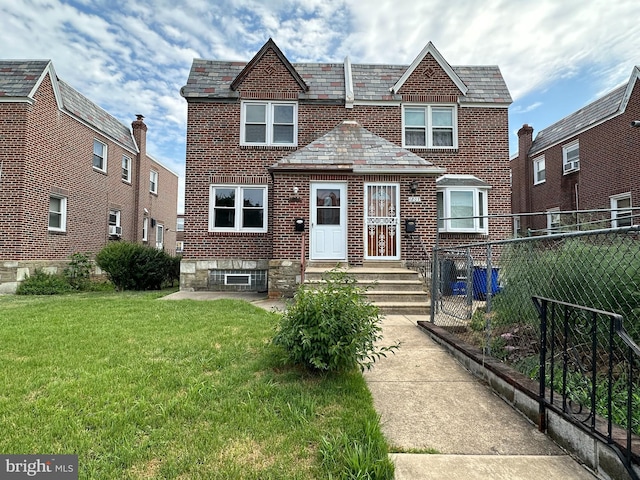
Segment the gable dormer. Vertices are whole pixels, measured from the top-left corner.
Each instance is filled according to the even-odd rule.
[[[300,75],[271,38],[270,38],[236,77],[230,85],[231,90],[237,91],[241,98],[282,99],[297,99],[299,94],[308,91],[308,87]]]
[[[395,85],[390,89],[392,93],[410,97],[418,95],[427,96],[447,96],[452,101],[457,101],[458,96],[466,95],[468,88],[430,41],[407,69]]]
[[[460,96],[466,95],[468,88],[454,70],[442,56],[430,41],[390,90],[394,94],[401,94],[403,109],[403,146],[408,148],[427,149],[458,149],[457,109]]]
[[[273,40],[269,39],[256,55],[251,59],[231,83],[230,88],[238,92],[241,102],[241,127],[240,144],[244,146],[261,147],[297,147],[297,100],[300,94],[308,91],[308,87],[300,75],[277,46]]]

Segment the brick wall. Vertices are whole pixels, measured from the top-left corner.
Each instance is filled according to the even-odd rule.
[[[0,230],[4,234],[0,240],[0,259],[14,266],[15,262],[48,261],[54,264],[67,259],[74,252],[97,253],[110,239],[108,232],[108,213],[111,208],[121,211],[122,240],[136,241],[141,227],[137,214],[136,153],[113,141],[58,109],[51,80],[47,74],[34,96],[34,103],[0,103],[0,135],[3,139],[0,156],[3,166],[0,188]],[[175,230],[178,178],[163,167],[158,167],[160,175],[160,195],[148,204]],[[52,193],[67,197],[66,232],[49,232],[48,226],[49,198]],[[107,145],[107,173],[93,169],[92,163],[94,138]],[[132,182],[122,181],[122,155],[132,158],[134,173]],[[165,244],[175,251],[175,231],[172,241]],[[149,175],[147,170],[145,185],[148,193]]]
[[[604,209],[610,208],[610,196],[630,192],[633,206],[640,206],[640,184],[635,180],[640,163],[640,130],[630,127],[631,121],[640,119],[640,85],[636,84],[628,103],[625,112],[587,130],[533,155],[528,155],[528,149],[520,153],[517,168],[513,169],[514,192],[514,213],[526,211],[535,212],[543,212],[555,208],[567,211],[571,210]],[[571,143],[577,139],[580,143],[580,171],[563,175],[563,146]],[[546,181],[534,186],[532,173],[525,172],[525,168],[531,168],[532,161],[542,155],[545,155]],[[546,216],[541,216],[529,220],[529,227],[536,229],[546,228]]]
[[[296,99],[301,89],[274,53],[267,52],[238,86],[239,99],[197,101],[189,99],[188,110],[185,217],[185,248],[183,264],[189,271],[189,284],[182,283],[181,288],[196,289],[208,288],[206,284],[194,282],[199,266],[207,269],[212,260],[301,261],[301,235],[294,231],[294,219],[300,217],[309,222],[309,184],[314,181],[338,181],[347,183],[348,213],[348,263],[354,265],[362,264],[364,255],[364,231],[362,208],[365,182],[391,182],[400,184],[401,218],[416,218],[420,237],[429,250],[436,237],[436,208],[435,177],[411,177],[395,175],[360,176],[351,174],[311,173],[284,174],[276,170],[271,178],[269,168],[279,160],[295,151],[297,147],[240,147],[240,101],[247,98],[282,100]],[[453,151],[414,149],[414,153],[451,173],[474,174],[492,186],[488,196],[490,213],[509,214],[511,207],[508,144],[508,112],[506,108],[458,107],[458,148]],[[398,145],[402,144],[402,110],[400,104],[357,105],[347,110],[342,103],[298,101],[298,148],[302,148],[346,120],[355,120],[368,130]],[[211,183],[250,183],[254,182],[269,185],[269,230],[266,234],[208,233],[209,187]],[[405,83],[400,92],[405,101],[435,101],[456,103],[460,92],[431,56],[427,56]],[[511,233],[511,221],[507,218],[490,220],[490,238],[503,239]],[[442,244],[466,243],[489,237],[476,235],[442,235]],[[408,203],[409,183],[418,180],[420,203]],[[305,257],[310,256],[307,237]],[[408,247],[404,235],[401,248]],[[300,190],[294,196],[292,187]]]

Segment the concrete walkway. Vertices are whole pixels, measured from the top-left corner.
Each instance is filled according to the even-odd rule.
[[[388,315],[383,322],[383,332],[386,344],[399,340],[403,343],[396,353],[380,360],[365,376],[374,400],[374,406],[381,416],[382,429],[394,451],[407,452],[435,451],[435,454],[401,453],[392,455],[396,468],[396,480],[432,479],[487,480],[592,480],[596,477],[562,450],[525,418],[462,367],[453,357],[416,326],[416,322],[427,318],[414,316]]]
[[[383,322],[384,343],[402,342],[401,348],[394,354],[380,360],[365,375],[376,409],[381,416],[382,428],[394,452],[411,452],[391,454],[396,467],[395,480],[416,480],[420,479],[441,480],[593,480],[597,478],[562,450],[550,439],[466,370],[447,352],[417,327],[417,321],[428,319],[421,316],[387,315]],[[285,309],[282,301],[265,299],[264,295],[248,293],[176,292],[163,299],[195,299],[240,298],[268,310]]]

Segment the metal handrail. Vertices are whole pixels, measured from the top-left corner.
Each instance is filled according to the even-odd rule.
[[[640,349],[623,327],[623,317],[614,313],[534,295],[532,299],[540,319],[539,403],[540,429],[546,431],[546,408],[551,409],[576,425],[603,439],[616,452],[632,479],[640,480],[633,466],[632,442],[633,436],[633,386],[634,365],[640,358]],[[626,447],[623,453],[613,439],[612,410],[612,392],[614,359],[614,335],[618,336],[628,349],[623,359],[628,365],[626,392]],[[597,428],[596,417],[596,390],[598,379],[597,351],[603,348],[607,349],[608,364],[606,368],[607,387],[606,413],[607,432],[602,432]],[[569,365],[570,360],[589,383],[589,405],[575,405],[569,394],[568,383]],[[576,327],[575,321],[578,312],[585,312],[591,321],[587,334],[591,338],[576,346],[572,341]],[[554,387],[556,383],[556,356],[562,359],[562,367],[561,392],[562,407],[558,407],[554,397]],[[607,340],[603,342],[602,334],[598,335],[597,322],[604,317],[610,319]],[[549,395],[547,396],[547,363],[550,367],[549,376]],[[578,355],[577,350],[588,350],[588,354]],[[560,351],[556,352],[556,340],[560,340]],[[559,315],[562,325],[556,325]]]

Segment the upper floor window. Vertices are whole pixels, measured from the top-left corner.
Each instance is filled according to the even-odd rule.
[[[51,195],[49,205],[49,215],[48,230],[62,232],[66,231],[67,201],[66,197]]]
[[[566,174],[580,169],[579,142],[577,141],[563,147],[563,173]]]
[[[184,217],[179,217],[177,218],[176,227],[176,231],[184,231]]]
[[[433,105],[412,105],[403,107],[403,144],[405,147],[422,148],[457,148],[457,129],[456,110],[455,106]]]
[[[445,175],[436,182],[437,194],[438,227],[441,232],[458,233],[469,233],[488,234],[488,191],[490,186],[476,177],[468,175]]]
[[[545,182],[546,175],[545,168],[545,157],[541,156],[533,160],[533,165],[534,185],[539,184]]]
[[[232,231],[267,232],[267,216],[266,212],[267,200],[267,188],[263,186],[210,185],[209,231]]]
[[[151,170],[150,173],[150,180],[149,189],[151,193],[157,194],[158,192],[158,173],[155,171]]]
[[[109,229],[109,236],[121,236],[122,232],[121,225],[121,214],[120,210],[111,209],[109,212],[109,217],[108,221]]]
[[[123,155],[122,160],[122,180],[126,182],[131,182],[131,158],[127,156]]]
[[[631,193],[624,193],[626,194],[617,195],[610,197],[611,207],[611,225],[613,228],[630,226],[633,224],[632,213]]]
[[[281,102],[243,102],[241,120],[241,145],[288,146],[295,146],[297,142],[297,104]]]
[[[94,139],[93,152],[93,167],[98,170],[106,172],[107,162],[107,145],[99,141]]]

